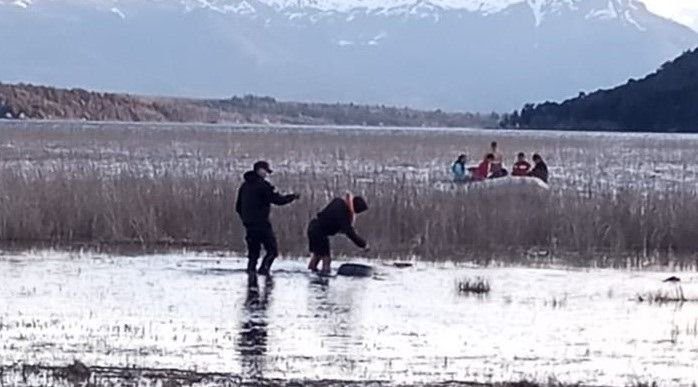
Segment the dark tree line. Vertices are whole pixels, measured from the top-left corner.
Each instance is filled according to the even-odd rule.
[[[578,97],[560,103],[550,102],[535,105],[527,104],[520,110],[504,116],[500,124],[504,127],[521,128],[592,130],[627,131],[684,132],[698,132],[698,49],[685,53],[674,60],[664,64],[654,73],[640,80],[631,79],[624,85],[608,90],[599,90],[590,94],[580,93]]]

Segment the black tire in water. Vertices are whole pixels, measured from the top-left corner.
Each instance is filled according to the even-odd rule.
[[[342,264],[338,269],[337,275],[341,276],[360,277],[369,277],[373,275],[373,267],[368,265],[351,263]]]

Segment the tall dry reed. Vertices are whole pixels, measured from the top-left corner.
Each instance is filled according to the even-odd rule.
[[[276,184],[302,193],[302,200],[289,206],[274,209],[273,220],[283,253],[292,256],[306,255],[305,224],[332,198],[348,190],[365,195],[371,208],[367,214],[359,217],[356,228],[370,241],[375,257],[416,257],[433,260],[561,260],[584,265],[638,265],[664,263],[694,264],[698,250],[698,194],[680,191],[644,192],[611,192],[588,195],[571,191],[547,192],[519,190],[514,193],[496,190],[442,191],[430,187],[411,185],[399,180],[388,183],[368,183],[350,178],[326,178],[291,175],[281,177]],[[239,179],[201,176],[173,176],[166,173],[146,176],[126,170],[106,178],[95,170],[87,169],[79,173],[29,176],[10,171],[0,172],[0,241],[31,244],[40,242],[61,245],[81,243],[108,244],[128,243],[144,246],[183,246],[244,251],[243,230],[234,212],[234,202]],[[342,237],[336,243],[339,253],[351,254],[354,250]]]

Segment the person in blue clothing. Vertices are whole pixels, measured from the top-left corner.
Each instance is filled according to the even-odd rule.
[[[467,161],[467,158],[465,154],[461,154],[453,164],[451,168],[451,171],[453,175],[454,182],[464,183],[471,181],[471,175],[469,170],[466,165]]]

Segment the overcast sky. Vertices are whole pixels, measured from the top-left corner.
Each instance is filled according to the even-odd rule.
[[[689,26],[698,32],[698,0],[644,0],[650,10],[665,17],[671,18]]]

